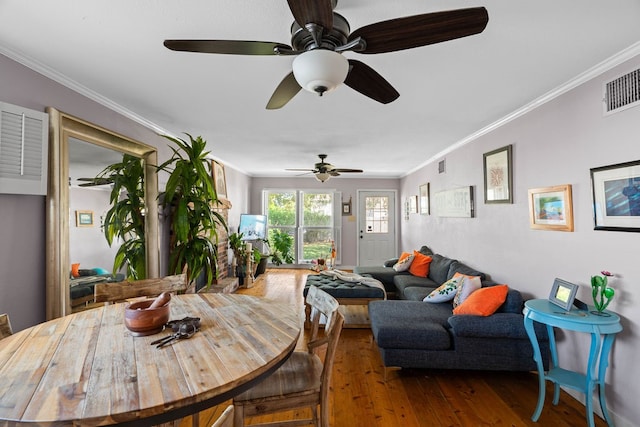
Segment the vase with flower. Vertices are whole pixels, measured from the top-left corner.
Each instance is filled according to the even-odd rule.
[[[604,311],[614,297],[615,293],[614,289],[608,286],[608,278],[615,276],[608,271],[601,271],[601,276],[596,275],[591,277],[592,296],[596,310],[591,313],[602,316],[609,316],[609,314],[604,312]]]

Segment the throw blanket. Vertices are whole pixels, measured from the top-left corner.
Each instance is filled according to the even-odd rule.
[[[378,288],[383,290],[386,300],[386,292],[383,284],[378,280],[372,277],[361,276],[361,275],[354,273],[334,269],[332,270],[325,270],[320,272],[321,276],[322,275],[328,276],[334,279],[338,279],[343,281],[361,284],[366,286]]]

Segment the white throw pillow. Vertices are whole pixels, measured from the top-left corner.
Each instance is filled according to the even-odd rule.
[[[422,300],[426,302],[437,303],[449,301],[455,297],[459,284],[463,279],[459,277],[455,277],[447,281],[434,290]]]
[[[481,288],[482,284],[479,276],[462,276],[462,281],[458,284],[458,288],[455,296],[453,300],[453,308],[455,308],[466,300],[468,296],[475,291]]]
[[[398,261],[395,265],[394,263],[393,269],[397,272],[401,272],[406,271],[409,269],[414,258],[413,254],[409,256],[400,261]]]

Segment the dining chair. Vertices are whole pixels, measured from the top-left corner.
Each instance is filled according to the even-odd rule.
[[[7,337],[13,334],[13,333],[10,321],[8,314],[0,314],[0,339],[6,338]]]
[[[310,286],[305,302],[312,307],[312,320],[310,340],[307,345],[308,351],[295,351],[285,363],[267,378],[252,388],[233,398],[234,411],[234,427],[244,427],[245,417],[261,415],[307,407],[312,409],[312,419],[301,419],[268,424],[281,426],[313,424],[318,427],[329,427],[329,388],[336,349],[345,318],[338,310],[339,305],[335,298],[314,286]],[[324,336],[319,337],[320,317],[326,318]],[[326,346],[324,363],[316,353],[317,349]],[[263,424],[251,424],[252,426],[267,425]],[[320,415],[318,416],[318,406],[320,406]]]
[[[174,293],[186,291],[188,285],[186,272],[182,274],[169,276],[161,278],[147,279],[132,281],[114,282],[96,283],[94,289],[94,298],[95,302],[113,303],[133,298],[157,296],[164,292],[169,292]]]
[[[234,407],[233,405],[229,405],[223,412],[219,418],[213,423],[212,427],[233,427],[233,423]]]

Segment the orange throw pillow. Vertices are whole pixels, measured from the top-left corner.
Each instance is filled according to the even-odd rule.
[[[76,278],[80,276],[79,271],[80,263],[75,263],[71,265],[71,272],[72,276]]]
[[[508,290],[508,285],[497,285],[479,289],[470,294],[464,302],[452,310],[454,315],[466,315],[489,316],[495,312],[504,302],[506,298]]]
[[[413,254],[414,258],[409,269],[410,274],[420,277],[427,277],[429,270],[430,264],[432,260],[432,256],[427,256],[419,252],[414,250]]]

